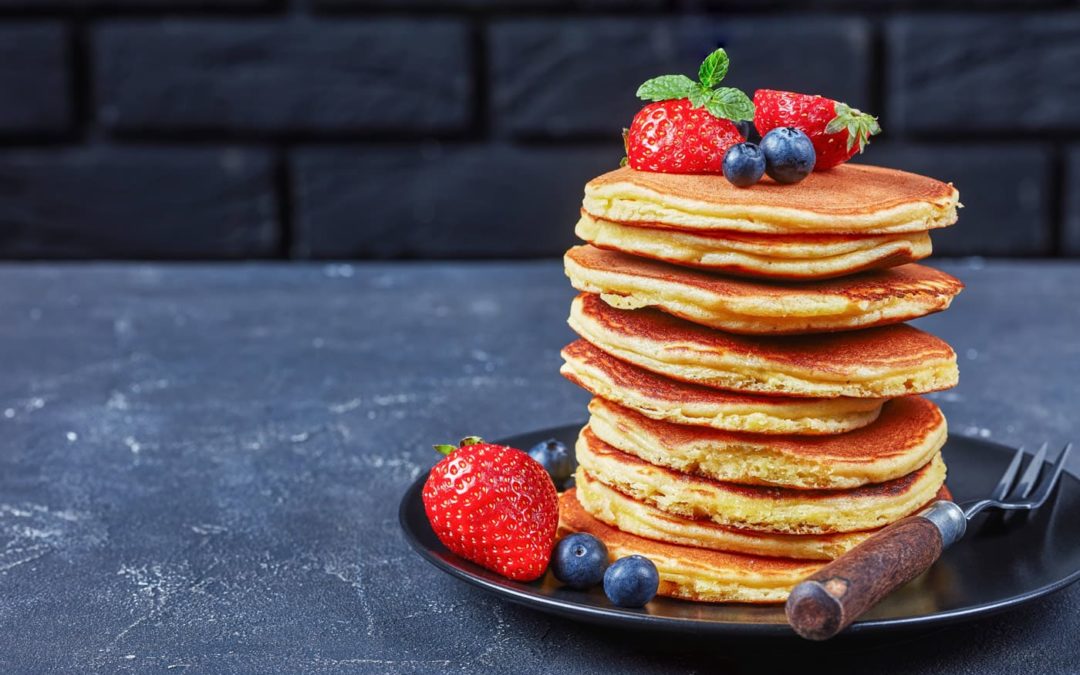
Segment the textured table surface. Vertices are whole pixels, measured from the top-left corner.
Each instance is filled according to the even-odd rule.
[[[395,511],[403,489],[434,462],[430,444],[476,433],[491,437],[583,419],[586,396],[558,376],[558,349],[572,337],[564,322],[571,293],[557,262],[519,264],[478,264],[163,266],[77,265],[0,266],[0,670],[374,671],[640,672],[686,670],[760,673],[814,663],[838,672],[972,673],[1073,672],[1080,668],[1080,585],[1008,614],[929,633],[817,644],[663,638],[584,626],[501,602],[436,572],[408,549],[399,532]],[[954,431],[1011,443],[1076,439],[1080,367],[1080,264],[985,262],[940,263],[970,285],[948,312],[920,322],[952,343],[960,356],[962,385],[937,397]]]

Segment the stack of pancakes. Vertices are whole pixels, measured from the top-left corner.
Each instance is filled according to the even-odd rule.
[[[955,223],[959,195],[952,186],[933,179],[879,167],[845,165],[787,186],[766,180],[748,189],[737,189],[720,176],[649,173],[622,168],[588,182],[577,234],[589,243],[566,253],[565,271],[580,294],[573,302],[569,323],[581,338],[564,348],[562,374],[593,394],[589,422],[578,438],[576,486],[561,496],[561,528],[598,535],[613,557],[643,554],[658,565],[661,595],[701,601],[782,602],[796,583],[884,526],[947,494],[941,453],[947,426],[939,408],[919,394],[955,386],[958,376],[954,351],[942,340],[902,322],[947,308],[962,286],[954,277],[913,262],[930,255],[930,230]]]

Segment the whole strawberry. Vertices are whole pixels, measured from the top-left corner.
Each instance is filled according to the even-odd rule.
[[[721,173],[724,154],[731,146],[744,140],[734,122],[754,119],[753,105],[747,96],[737,89],[717,86],[727,74],[729,59],[724,49],[718,49],[708,56],[699,69],[697,82],[683,75],[667,75],[648,80],[638,88],[637,97],[653,102],[638,112],[624,136],[628,165],[636,170],[669,173]]]
[[[456,554],[513,580],[532,581],[543,575],[547,567],[555,540],[558,521],[558,496],[551,478],[541,465],[522,451],[513,448],[485,443],[477,437],[463,439],[460,446],[440,445],[434,447],[448,456],[433,467],[422,491],[422,498],[429,521],[440,542]]]
[[[857,152],[861,153],[869,141],[870,136],[880,133],[881,129],[876,118],[842,103],[821,96],[763,89],[755,92],[753,103],[755,107],[754,125],[762,137],[771,130],[780,127],[794,127],[807,134],[814,146],[816,154],[815,171],[826,170],[848,161]]]

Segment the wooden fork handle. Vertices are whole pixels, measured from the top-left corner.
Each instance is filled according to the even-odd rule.
[[[943,549],[963,535],[963,512],[952,502],[937,502],[923,513],[905,518],[886,527],[797,585],[787,599],[786,612],[789,623],[800,636],[813,640],[824,640],[836,635],[884,597],[930,567],[939,557]],[[961,523],[954,524],[958,513]],[[958,533],[949,527],[960,527]]]

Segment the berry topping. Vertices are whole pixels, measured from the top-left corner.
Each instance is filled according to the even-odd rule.
[[[457,555],[513,580],[530,581],[539,578],[546,569],[555,539],[558,520],[557,493],[551,479],[542,466],[523,452],[513,448],[485,443],[477,437],[468,437],[458,446],[446,445],[434,446],[447,456],[432,468],[422,492],[422,498],[429,521],[440,542]]]
[[[527,454],[543,466],[550,476],[557,488],[562,487],[573,473],[574,465],[572,455],[566,445],[555,439],[548,439],[532,447]]]
[[[807,135],[800,130],[792,127],[778,127],[764,134],[760,147],[764,155],[766,163],[765,171],[771,178],[780,183],[796,183],[802,180],[812,172],[815,166],[815,149]]]
[[[745,139],[734,122],[754,119],[753,102],[739,89],[718,86],[727,73],[729,62],[726,52],[719,48],[707,57],[699,69],[698,82],[682,75],[666,75],[648,80],[639,87],[636,96],[651,103],[638,112],[624,136],[628,164],[636,170],[671,173],[721,173],[724,154],[728,148]]]
[[[659,575],[656,567],[652,561],[640,555],[632,555],[620,559],[610,565],[604,575],[603,582],[604,591],[611,602],[619,607],[632,608],[642,607],[655,597],[659,586]]]
[[[608,552],[604,543],[592,535],[585,533],[575,533],[567,536],[558,542],[552,554],[551,568],[555,578],[569,587],[582,590],[595,586],[603,581],[605,572],[608,566]]]
[[[766,163],[765,156],[759,146],[753,143],[745,142],[732,146],[725,155],[723,161],[723,173],[729,182],[738,187],[748,187],[758,182],[766,170]]]
[[[815,170],[825,170],[846,162],[857,152],[861,153],[869,142],[871,136],[881,132],[877,118],[853,108],[844,103],[819,96],[772,90],[758,90],[754,96],[755,114],[754,123],[759,133],[763,136],[773,129],[780,127],[793,127],[801,130],[810,138],[815,149],[817,158]]]

